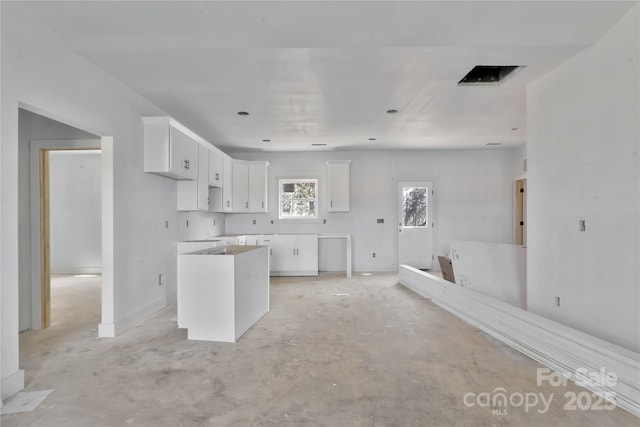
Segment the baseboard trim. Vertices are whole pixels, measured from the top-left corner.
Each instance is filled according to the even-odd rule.
[[[399,283],[474,326],[556,372],[570,375],[583,384],[578,384],[596,393],[602,393],[606,396],[615,396],[615,402],[617,406],[640,418],[640,354],[618,346],[535,314],[451,283],[432,275],[402,264],[398,272]],[[617,375],[616,385],[602,384],[580,376],[581,371],[591,374],[601,372],[601,369]]]
[[[113,323],[100,323],[98,329],[98,336],[102,338],[112,338],[126,330],[141,323],[154,313],[163,308],[169,305],[167,298],[161,298],[153,303]]]
[[[23,390],[25,382],[24,378],[24,370],[19,370],[1,380],[1,400],[4,400]]]

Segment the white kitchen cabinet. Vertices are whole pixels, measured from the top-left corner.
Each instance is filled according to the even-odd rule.
[[[234,342],[269,311],[269,285],[268,248],[255,246],[227,246],[202,250],[178,255],[177,278],[177,313],[178,327],[187,329],[187,337],[191,340]]]
[[[307,235],[274,235],[270,236],[270,246],[272,258],[271,263],[271,275],[276,276],[314,276],[318,275],[318,236],[314,234]]]
[[[144,171],[161,175],[180,180],[191,179],[195,180],[198,175],[198,143],[190,133],[190,131],[168,117],[145,117],[143,121],[144,125]]]
[[[224,155],[213,149],[209,149],[209,186],[214,187],[222,188],[224,185]]]
[[[336,160],[334,161],[327,161],[328,171],[328,195],[329,201],[328,212],[350,212],[350,160]]]
[[[249,212],[266,213],[267,211],[267,172],[268,162],[257,161],[253,161],[248,163],[249,193]]]
[[[198,175],[196,180],[185,180],[177,182],[177,210],[180,211],[210,211],[209,182],[209,149],[202,145],[198,144],[198,150],[197,165]]]
[[[242,160],[233,160],[232,170],[233,172],[233,189],[232,200],[233,212],[249,212],[249,162]]]
[[[233,212],[244,213],[248,212],[257,213],[267,213],[267,170],[268,162],[262,161],[255,161],[233,160],[233,191],[232,200]]]
[[[228,155],[223,155],[223,188],[210,188],[210,195],[212,203],[211,211],[216,212],[232,212],[233,178],[232,170],[233,160]]]

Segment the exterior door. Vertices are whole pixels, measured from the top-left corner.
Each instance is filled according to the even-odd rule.
[[[397,238],[397,265],[408,265],[420,269],[431,269],[433,262],[433,227],[434,223],[432,218],[433,206],[433,189],[430,182],[398,182],[397,207],[398,211],[397,218],[398,229]]]

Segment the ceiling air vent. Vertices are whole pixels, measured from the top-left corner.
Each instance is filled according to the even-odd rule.
[[[518,69],[522,66],[497,66],[477,65],[461,79],[458,83],[459,86],[464,85],[497,85],[510,76]]]

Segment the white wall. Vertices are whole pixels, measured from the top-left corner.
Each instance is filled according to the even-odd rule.
[[[526,310],[526,249],[519,245],[463,241],[452,241],[451,246],[451,256],[456,284]]]
[[[640,288],[639,259],[640,224],[639,217],[640,200],[639,59],[639,6],[636,6],[598,42],[534,83],[528,88],[528,148],[528,304],[531,311],[635,351],[640,351]],[[586,219],[586,232],[579,232],[578,221]],[[561,307],[555,307],[555,296],[561,297]]]
[[[451,240],[477,240],[489,242],[510,243],[512,238],[512,150],[484,150],[479,151],[412,151],[390,152],[386,151],[344,152],[326,151],[298,153],[243,153],[231,154],[234,158],[269,161],[268,174],[268,214],[228,214],[226,220],[226,233],[351,233],[353,238],[353,267],[355,271],[396,271],[396,180],[423,180],[433,182],[436,191],[435,200],[436,244],[434,254],[447,254]],[[278,178],[317,177],[320,181],[320,220],[313,222],[278,221]],[[351,213],[327,213],[326,195],[327,173],[326,160],[351,160]],[[340,241],[322,241],[320,248],[321,269],[333,270],[334,263],[343,260],[343,256],[333,256],[340,248]],[[378,217],[384,219],[384,224],[377,224]],[[335,262],[325,262],[329,257]]]
[[[178,212],[178,241],[186,241],[208,239],[225,234],[225,214],[194,211],[192,212]]]
[[[102,332],[115,332],[140,320],[175,297],[176,239],[176,183],[160,176],[143,173],[143,130],[141,118],[146,115],[164,115],[161,111],[96,67],[73,52],[34,15],[26,4],[19,2],[1,2],[2,65],[0,173],[1,195],[0,287],[2,307],[1,341],[2,397],[21,388],[21,372],[19,368],[18,315],[19,240],[18,235],[19,216],[29,214],[19,210],[18,131],[18,109],[22,106],[96,135],[113,137],[112,147],[103,145],[103,172],[108,191],[102,196],[112,203],[102,230],[113,230],[107,234],[109,253],[103,252],[103,269],[113,269],[104,279],[112,282],[112,311],[103,309]],[[158,287],[158,273],[164,270],[168,283],[163,287]],[[170,226],[165,228],[168,219]]]
[[[50,234],[51,274],[62,274],[101,273],[101,159],[99,151],[70,150],[68,151],[50,151],[49,156]]]

